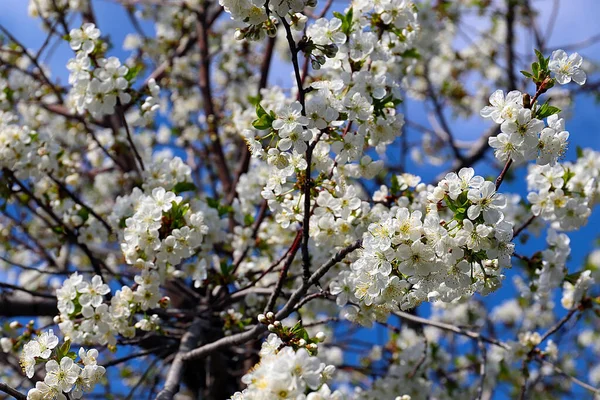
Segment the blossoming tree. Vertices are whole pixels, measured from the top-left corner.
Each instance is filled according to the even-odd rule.
[[[570,265],[570,233],[585,226],[600,195],[600,153],[590,148],[578,148],[576,159],[565,159],[569,138],[567,112],[575,92],[598,92],[599,84],[585,81],[594,70],[573,48],[550,49],[529,0],[465,1],[352,0],[343,4],[312,0],[172,0],[119,0],[133,27],[124,44],[130,58],[114,57],[115,42],[96,19],[92,0],[29,0],[29,13],[47,34],[38,49],[26,48],[17,36],[0,24],[0,317],[0,391],[17,399],[141,398],[170,399],[413,399],[592,398],[599,393],[598,332],[600,263],[596,254],[584,265]],[[450,115],[490,119],[490,127],[471,143],[455,135]],[[70,46],[67,83],[58,79],[44,62],[61,42]],[[431,121],[428,127],[409,118],[407,102],[425,103]],[[481,33],[463,33],[465,20],[474,13],[493,22]],[[525,54],[516,53],[519,34],[532,33],[536,44]],[[429,182],[419,177],[418,162],[437,169],[439,177]],[[528,190],[518,195],[505,189],[508,179],[521,179]],[[531,234],[542,237],[542,250],[526,245]],[[497,293],[508,286],[517,287],[509,297]],[[467,45],[454,46],[459,35],[468,37]],[[154,25],[155,36],[145,34],[147,25]]]

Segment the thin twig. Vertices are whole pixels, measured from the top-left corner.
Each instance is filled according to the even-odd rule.
[[[27,396],[21,393],[15,389],[4,383],[0,383],[0,391],[4,392],[18,400],[27,400]]]
[[[430,320],[425,318],[413,315],[403,311],[396,311],[395,314],[402,319],[408,320],[417,323],[434,327],[451,332],[477,340],[481,340],[507,350],[511,349],[508,345],[496,339],[484,336],[477,332],[461,328],[457,326],[437,321]]]
[[[283,307],[275,316],[276,320],[282,320],[291,314],[294,310],[295,306],[314,284],[320,280],[332,267],[342,260],[349,254],[358,248],[362,245],[362,241],[360,240],[341,250],[336,254],[326,263],[311,275],[310,279],[302,284],[290,297],[290,298]],[[193,350],[183,355],[182,359],[187,360],[203,358],[221,349],[245,343],[249,341],[257,338],[267,330],[266,326],[262,324],[258,324],[249,330],[241,333],[222,338],[216,341]]]
[[[132,135],[125,117],[124,111],[119,99],[117,99],[117,112],[121,120],[122,126],[125,128],[128,141],[139,165],[142,171],[145,171],[145,167],[142,158],[135,145],[133,141]]]
[[[500,174],[497,178],[495,182],[496,192],[499,189],[509,169],[513,162],[512,158],[509,158],[506,163]]]
[[[478,386],[476,399],[481,400],[483,397],[485,381],[486,374],[487,354],[487,350],[485,344],[482,340],[478,340],[478,345],[481,355],[481,361],[479,371],[480,378],[480,382]]]

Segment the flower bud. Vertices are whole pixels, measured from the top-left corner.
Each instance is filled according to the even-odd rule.
[[[238,29],[237,29],[234,34],[234,38],[237,40],[243,40],[245,38],[245,34],[242,30]]]
[[[170,297],[166,296],[164,296],[159,300],[159,304],[161,308],[165,309],[169,306],[171,301]]]
[[[9,353],[12,349],[12,345],[13,347],[12,341],[8,338],[4,337],[0,339],[0,347],[4,353]]]

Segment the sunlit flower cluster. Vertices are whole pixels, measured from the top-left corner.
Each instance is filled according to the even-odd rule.
[[[427,194],[429,204],[425,213],[418,210],[411,211],[404,207],[392,207],[388,215],[370,225],[363,238],[363,250],[360,258],[351,265],[351,273],[343,275],[344,281],[332,284],[332,293],[343,294],[343,300],[337,304],[343,305],[347,302],[360,304],[361,310],[352,305],[347,308],[346,315],[349,319],[368,325],[375,319],[381,319],[398,308],[405,309],[411,308],[424,301],[440,300],[451,301],[480,291],[486,293],[493,290],[500,284],[502,268],[510,267],[513,249],[512,238],[512,224],[504,219],[502,211],[506,203],[504,197],[496,191],[493,183],[474,175],[473,169],[463,169],[457,174],[451,173]]]
[[[98,351],[94,349],[87,350],[81,347],[77,353],[70,351],[70,340],[59,346],[59,338],[53,334],[53,330],[44,332],[34,339],[24,344],[21,356],[20,362],[28,378],[34,378],[36,364],[44,364],[46,373],[43,381],[36,382],[35,387],[28,392],[27,400],[58,399],[67,399],[65,393],[69,393],[72,398],[78,399],[82,397],[84,392],[90,392],[105,374],[105,368],[97,364]],[[78,357],[79,361],[75,362]]]
[[[553,167],[549,166],[532,166],[527,177],[529,193],[527,197],[531,205],[531,212],[552,224],[556,230],[573,231],[585,225],[591,213],[591,208],[597,204],[599,191],[598,180],[600,173],[600,165],[598,159],[598,153],[590,150],[585,150],[575,162],[567,162],[558,164]]]
[[[271,334],[263,344],[260,352],[261,360],[250,372],[242,377],[242,382],[248,386],[243,392],[238,392],[232,396],[232,400],[256,400],[270,398],[309,400],[339,400],[343,398],[340,392],[331,390],[326,383],[333,375],[335,367],[322,363],[317,356],[311,356],[307,350],[302,348],[296,351],[291,347],[285,346],[276,334]]]
[[[73,107],[80,114],[87,110],[95,117],[113,114],[118,101],[126,105],[131,99],[131,95],[127,91],[129,84],[126,76],[129,70],[125,65],[121,65],[120,59],[113,57],[105,58],[97,56],[97,42],[100,36],[100,30],[91,23],[86,23],[79,29],[72,29],[69,34],[71,48],[76,51],[76,57],[70,60],[67,65],[70,72],[69,83],[73,85],[70,94],[70,101]]]
[[[19,125],[17,118],[13,113],[0,111],[0,168],[7,168],[13,171],[18,178],[25,179],[32,177],[37,178],[57,168],[57,156],[59,150],[51,136],[46,133],[39,133],[26,126]]]

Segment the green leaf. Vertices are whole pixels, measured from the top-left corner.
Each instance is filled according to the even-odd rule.
[[[261,96],[259,95],[255,96],[248,96],[248,100],[251,105],[258,106],[261,99]]]
[[[218,200],[210,197],[207,197],[206,199],[207,203],[211,208],[218,209],[220,204]]]
[[[539,63],[535,62],[533,63],[532,64],[532,73],[534,77],[538,77],[539,73],[539,67],[540,67]]]
[[[565,281],[575,284],[579,278],[583,271],[579,271],[567,275],[564,279],[565,279]]]
[[[220,268],[222,275],[227,276],[231,273],[234,267],[233,265],[230,265],[225,262],[223,262],[220,264]]]
[[[342,22],[341,31],[349,37],[352,31],[353,19],[353,8],[350,8],[347,13],[348,14],[344,15],[338,12],[334,12],[334,16],[341,20]]]
[[[253,127],[259,130],[266,130],[271,128],[272,122],[276,119],[276,115],[273,111],[267,112],[260,104],[256,104],[256,113],[258,118],[252,122]]]
[[[59,359],[65,356],[69,353],[71,345],[71,341],[70,340],[66,340],[58,349]]]
[[[458,211],[456,206],[450,197],[446,195],[444,199],[448,208],[454,212]]]
[[[409,49],[400,54],[403,58],[410,58],[419,59],[422,57],[416,48],[411,48],[413,49]]]
[[[397,176],[396,175],[392,175],[391,180],[391,190],[392,194],[398,194],[399,190],[400,192],[400,187]]]
[[[258,103],[256,105],[256,113],[259,118],[260,118],[264,115],[267,115],[267,113],[265,109]]]
[[[572,178],[575,176],[575,172],[567,168],[563,175],[564,188],[565,187],[566,187],[571,178]]]
[[[544,59],[545,59],[543,55],[539,50],[536,49],[534,50],[537,58],[540,63],[540,66],[543,63]]]
[[[530,72],[523,70],[519,71],[526,77],[528,78],[532,78],[532,74]]]
[[[540,106],[536,113],[536,118],[541,119],[546,118],[552,115],[560,113],[562,111],[558,107],[550,106],[547,102]]]
[[[218,212],[220,217],[227,214],[232,213],[234,210],[232,206],[228,205],[222,205],[219,201],[219,200],[211,198],[207,198],[207,202],[210,207],[216,209]]]
[[[584,155],[583,149],[579,146],[576,147],[576,151],[577,157],[578,159],[583,157]]]
[[[273,120],[271,116],[267,114],[266,114],[252,122],[252,126],[256,129],[261,130],[266,130],[271,128]]]
[[[541,63],[541,65],[544,71],[547,71],[548,69],[548,68],[550,57],[546,57],[548,58],[545,58],[543,63]]]
[[[139,73],[143,70],[143,65],[139,64],[129,68],[128,72],[125,74],[124,78],[128,81],[130,82],[136,78]]]
[[[195,191],[197,188],[193,182],[179,182],[174,186],[173,191],[174,193],[179,194],[183,192],[190,191]]]
[[[218,209],[219,216],[221,217],[224,215],[231,213],[235,212],[234,211],[233,207],[229,205],[224,205],[226,206],[220,206]]]
[[[247,226],[249,226],[254,223],[255,219],[252,215],[248,214],[247,213],[244,217],[244,224]]]
[[[84,208],[81,208],[77,213],[77,215],[81,217],[84,222],[88,220],[89,216],[89,212],[88,209]]]

